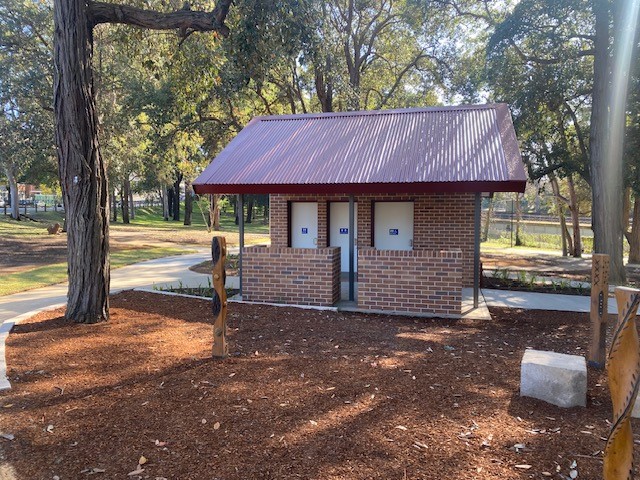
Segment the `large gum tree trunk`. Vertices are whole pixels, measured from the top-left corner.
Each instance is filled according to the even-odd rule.
[[[99,151],[97,133],[98,129],[91,63],[92,57],[92,33],[88,21],[86,0],[54,0],[54,63],[56,74],[54,82],[54,107],[56,118],[56,139],[60,179],[66,211],[68,248],[68,265],[69,285],[66,318],[79,323],[93,323],[108,320],[109,304],[108,298],[110,278],[108,229],[109,207],[106,171]]]
[[[612,284],[621,284],[625,282],[626,276],[623,260],[621,215],[622,205],[622,191],[623,183],[621,163],[612,158],[608,149],[610,142],[610,116],[607,95],[609,90],[610,74],[609,35],[609,2],[605,0],[591,0],[595,21],[595,38],[594,73],[590,130],[591,181],[592,191],[592,227],[594,234],[594,253],[610,254],[610,272],[609,279]]]

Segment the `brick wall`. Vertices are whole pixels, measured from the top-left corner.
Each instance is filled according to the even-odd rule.
[[[373,201],[414,201],[414,251],[427,250],[444,250],[459,249],[462,253],[462,282],[465,287],[473,286],[474,194],[435,194],[403,195],[359,195],[355,197],[358,210],[357,242],[359,249],[372,247],[372,221]],[[348,201],[348,197],[339,195],[327,196],[271,195],[270,216],[271,242],[272,246],[288,247],[288,231],[287,206],[289,201],[318,201],[318,246],[327,246],[327,209],[329,201]]]
[[[462,288],[462,252],[458,250],[441,251],[433,250],[393,251],[368,248],[358,252],[359,283],[358,288],[358,307],[364,309],[453,316],[461,316]]]
[[[340,298],[340,249],[336,247],[312,249],[279,247],[248,247],[243,250],[243,299],[248,301],[310,305],[333,306]]]

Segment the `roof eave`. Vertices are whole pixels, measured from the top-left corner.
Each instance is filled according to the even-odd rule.
[[[200,184],[193,183],[195,194],[308,194],[312,195],[335,194],[403,194],[436,193],[516,192],[523,193],[526,185],[526,180],[510,180],[508,181],[485,181],[451,182],[396,183],[360,183],[342,184],[338,183],[328,184]]]

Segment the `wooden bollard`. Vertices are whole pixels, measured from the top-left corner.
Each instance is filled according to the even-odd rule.
[[[228,349],[226,341],[226,327],[227,297],[225,288],[226,276],[225,268],[226,252],[226,241],[224,237],[213,237],[212,242],[212,255],[213,271],[212,269],[213,283],[212,306],[214,318],[214,327],[213,356],[223,358],[228,355]]]
[[[610,260],[609,255],[603,254],[593,254],[592,259],[591,294],[590,316],[591,322],[591,341],[589,349],[588,364],[592,367],[599,369],[605,368],[606,354],[606,335],[608,308],[609,264]]]
[[[604,464],[603,471],[605,480],[627,480],[633,478],[633,450],[634,442],[631,427],[630,418],[638,392],[640,381],[640,348],[635,319],[640,301],[640,290],[623,287],[617,287],[615,292],[618,309],[618,319],[611,343],[607,360],[608,383],[611,395],[613,410],[613,422],[604,451]]]

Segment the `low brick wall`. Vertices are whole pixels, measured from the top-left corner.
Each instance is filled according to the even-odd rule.
[[[243,299],[249,301],[308,305],[331,306],[340,300],[340,247],[332,247],[315,249],[276,247],[248,247],[243,250]]]
[[[396,251],[369,249],[361,249],[358,253],[358,307],[365,309],[452,316],[461,316],[463,259],[461,250],[436,251],[432,250]]]

